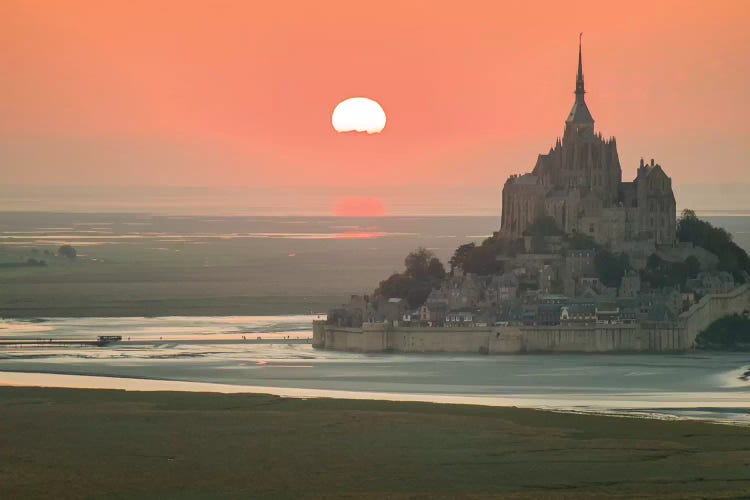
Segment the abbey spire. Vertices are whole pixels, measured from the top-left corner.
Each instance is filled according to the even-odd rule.
[[[587,235],[600,245],[609,245],[611,249],[636,248],[625,245],[633,240],[647,248],[674,244],[676,233],[676,206],[670,179],[661,168],[644,168],[643,161],[633,182],[622,182],[622,171],[615,138],[605,139],[594,130],[594,121],[586,105],[581,41],[580,36],[575,92],[575,102],[566,122],[564,134],[547,153],[538,155],[532,172],[511,176],[505,183],[502,193],[501,233],[514,238],[522,237],[532,225],[542,217],[552,218],[558,229],[570,235],[575,233]]]
[[[584,84],[584,80],[582,66],[582,49],[581,45],[582,37],[582,32],[579,36],[579,44],[578,67],[578,71],[576,81],[576,88],[575,92],[577,101],[580,96],[582,100],[585,93]]]
[[[566,127],[573,125],[576,129],[585,128],[589,128],[593,131],[594,121],[585,102],[585,92],[582,62],[582,49],[581,44],[582,32],[579,36],[579,46],[578,69],[576,80],[575,97],[575,102],[566,121]]]

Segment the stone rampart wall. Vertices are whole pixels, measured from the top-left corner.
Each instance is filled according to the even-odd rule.
[[[667,352],[688,350],[694,346],[696,336],[714,321],[727,315],[750,310],[750,285],[744,285],[728,293],[707,296],[681,315],[678,324],[661,323],[634,325],[607,325],[536,327],[484,327],[468,328],[390,327],[384,324],[366,324],[361,328],[346,328],[326,325],[324,321],[314,321],[313,326],[313,347],[355,352],[395,352],[506,353],[559,352]]]
[[[615,352],[674,351],[683,349],[679,339],[678,328],[652,329],[643,329],[636,325],[610,325],[567,327],[514,327],[446,328],[410,327],[391,328],[383,324],[369,325],[364,329],[335,327],[321,323],[314,326],[313,347],[355,352],[368,352],[469,353],[496,354],[509,353],[556,352]]]
[[[750,285],[745,284],[725,294],[713,294],[704,296],[699,302],[695,304],[687,311],[681,314],[679,319],[680,327],[683,331],[684,341],[688,347],[693,347],[697,335],[704,330],[713,322],[725,316],[733,314],[741,314],[745,311],[750,310]]]
[[[387,332],[387,349],[400,352],[440,352],[463,353],[488,353],[491,329],[487,328],[400,328]]]

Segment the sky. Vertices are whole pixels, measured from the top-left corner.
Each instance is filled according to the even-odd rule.
[[[561,133],[574,96],[579,31],[583,33],[583,58],[588,104],[600,132],[617,138],[624,179],[633,178],[640,157],[655,158],[678,185],[750,183],[750,100],[747,95],[750,79],[750,1],[510,1],[276,1],[272,2],[106,1],[3,1],[0,7],[0,173],[6,186],[157,186],[338,188],[354,197],[377,188],[501,186],[508,174],[528,171]],[[331,112],[341,100],[361,95],[380,102],[388,117],[381,134],[337,133],[331,126]]]

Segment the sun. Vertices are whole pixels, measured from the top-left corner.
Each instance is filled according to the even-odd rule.
[[[386,122],[386,116],[382,107],[375,101],[371,99],[363,97],[352,97],[340,102],[335,108],[332,115],[332,124],[334,129],[338,132],[366,132],[369,134],[379,133],[384,129]]]
[[[382,199],[375,197],[345,196],[336,199],[334,204],[333,215],[339,217],[381,217],[385,215],[385,207]]]

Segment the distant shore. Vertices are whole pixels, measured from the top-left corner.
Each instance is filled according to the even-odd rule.
[[[345,296],[321,296],[317,297],[283,296],[250,296],[238,297],[179,299],[133,300],[114,298],[96,298],[89,300],[66,301],[62,300],[53,303],[30,303],[21,305],[13,303],[12,298],[0,299],[0,318],[25,319],[52,317],[150,317],[173,316],[233,316],[309,314],[328,310],[331,306],[344,301]]]
[[[750,428],[685,421],[662,421],[568,414],[519,409],[421,403],[324,399],[290,399],[266,395],[151,392],[0,387],[0,433],[3,443],[3,466],[0,470],[0,496],[11,498],[141,497],[319,497],[404,498],[421,495],[427,498],[510,496],[514,498],[602,496],[696,498],[741,496],[750,489],[747,469]]]

